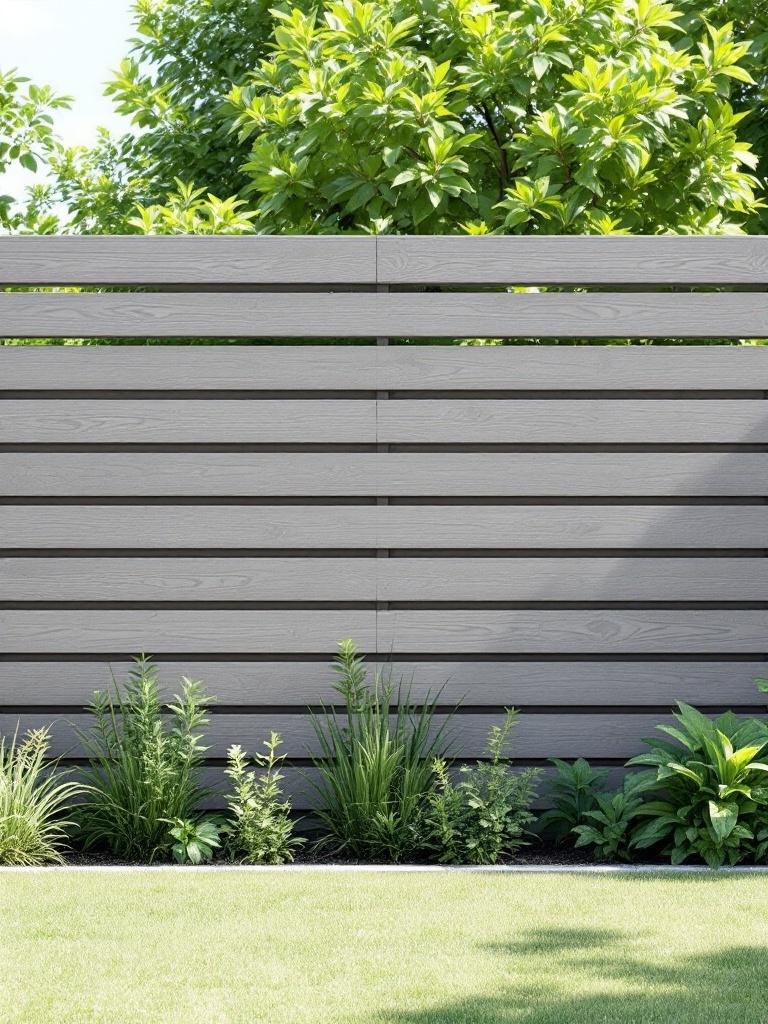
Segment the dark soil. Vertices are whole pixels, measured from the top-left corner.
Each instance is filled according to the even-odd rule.
[[[535,839],[529,846],[525,847],[513,858],[506,859],[503,864],[511,865],[545,866],[549,865],[568,866],[594,865],[598,862],[586,851]],[[318,851],[309,843],[296,851],[295,864],[354,866],[372,863],[327,850]],[[68,864],[76,866],[135,866],[143,862],[116,858],[106,851],[94,850],[88,852],[74,851],[67,855],[66,860]],[[407,862],[420,865],[435,864],[433,860],[424,859]],[[231,863],[221,858],[213,861],[213,866],[226,866]],[[664,863],[659,860],[649,861],[645,863]],[[156,861],[159,865],[167,861]]]

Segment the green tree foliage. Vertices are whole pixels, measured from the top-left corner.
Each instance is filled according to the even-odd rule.
[[[105,136],[93,152],[70,153],[58,170],[76,230],[178,231],[190,222],[180,182],[197,195],[192,229],[208,230],[219,214],[200,205],[247,199],[248,206],[221,211],[229,231],[322,232],[734,232],[755,216],[756,158],[746,141],[748,109],[763,87],[746,35],[760,25],[742,3],[683,0],[680,10],[654,0],[389,0],[286,4],[270,11],[263,0],[140,0],[135,4],[138,38],[109,88],[120,110],[132,118],[140,131],[117,142]],[[133,204],[145,207],[137,220]]]
[[[39,87],[13,69],[6,72],[0,71],[0,176],[6,173],[12,165],[17,164],[33,173],[59,151],[60,143],[54,132],[52,111],[70,106],[69,97],[58,96],[47,86]],[[31,188],[25,207],[18,204],[16,196],[0,195],[0,231],[45,231],[53,229],[55,221],[47,216],[48,188],[38,185]]]
[[[79,232],[127,232],[140,230],[129,223],[137,203],[167,205],[169,194],[177,192],[177,178],[225,198],[236,196],[249,182],[241,168],[250,150],[232,134],[232,112],[225,97],[267,54],[273,23],[269,0],[138,0],[134,4],[136,37],[130,40],[131,50],[106,86],[118,112],[129,118],[135,129],[117,140],[104,131],[94,149],[70,148],[56,166],[61,196],[70,207],[73,228]]]
[[[703,43],[678,50],[672,41],[680,35],[672,6],[647,0],[529,0],[501,5],[475,0],[411,0],[370,2],[327,3],[323,13],[278,12],[275,55],[252,72],[247,85],[233,90],[241,139],[253,139],[247,170],[260,215],[255,224],[267,230],[435,232],[598,233],[719,232],[736,230],[754,205],[752,178],[741,169],[757,162],[735,132],[740,119],[728,102],[732,81],[752,81],[740,64],[748,44],[734,42],[730,28],[710,29]]]

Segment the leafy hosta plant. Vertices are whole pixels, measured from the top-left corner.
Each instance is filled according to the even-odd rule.
[[[223,829],[216,820],[207,818],[196,820],[178,818],[170,821],[169,834],[174,841],[171,850],[176,861],[180,864],[198,865],[212,860],[214,850],[220,847],[220,837]]]
[[[320,783],[312,783],[318,796],[316,810],[324,835],[320,842],[365,860],[402,861],[424,847],[424,810],[427,796],[434,787],[433,761],[444,756],[449,715],[440,725],[434,719],[438,699],[427,696],[419,709],[413,704],[409,686],[378,675],[369,682],[364,660],[351,640],[343,640],[333,665],[340,679],[334,688],[345,704],[342,713],[331,706],[312,718],[321,754],[312,760],[320,775]]]
[[[595,808],[585,812],[586,823],[575,827],[572,831],[578,836],[575,847],[593,847],[597,860],[630,860],[630,844],[634,827],[643,806],[643,795],[649,780],[649,772],[626,775],[621,789],[614,792],[597,794]]]
[[[262,772],[258,775],[248,768],[248,761],[240,745],[232,745],[228,751],[228,766],[224,771],[233,784],[233,792],[226,798],[233,820],[226,829],[228,850],[233,858],[247,864],[281,864],[294,859],[294,849],[304,843],[304,839],[293,835],[294,825],[290,817],[290,804],[283,799],[280,783],[283,778],[281,771],[284,755],[277,755],[277,748],[282,744],[278,733],[272,732],[269,740],[265,742],[267,754],[255,753],[253,759]]]
[[[594,769],[583,757],[570,764],[557,758],[549,758],[557,770],[557,774],[550,784],[549,795],[553,802],[553,807],[545,812],[539,819],[539,826],[550,829],[557,843],[573,838],[572,832],[575,827],[587,823],[586,814],[595,809],[599,795],[603,792],[605,781],[609,773],[609,769]]]
[[[56,764],[45,759],[50,746],[49,732],[45,729],[30,730],[20,742],[16,733],[10,741],[0,737],[0,865],[37,865],[50,861],[63,863],[62,851],[68,838],[68,829],[74,823],[64,819],[75,799],[82,795],[82,786],[67,777],[70,773],[56,771]]]
[[[181,695],[174,696],[175,703],[164,704],[160,695],[158,671],[148,658],[140,656],[123,687],[114,682],[114,693],[97,692],[89,707],[93,720],[90,730],[77,730],[89,758],[88,793],[79,814],[85,846],[105,845],[116,856],[150,862],[169,853],[174,841],[168,831],[168,820],[195,818],[195,809],[206,794],[201,785],[201,771],[206,748],[201,742],[208,719],[206,709],[212,698],[205,696],[200,682],[183,678]]]
[[[511,729],[517,724],[518,710],[508,708],[504,723],[491,727],[486,750],[487,760],[463,766],[458,771],[458,783],[451,780],[445,759],[437,759],[432,763],[438,786],[428,796],[429,813],[428,824],[431,830],[431,845],[437,852],[441,863],[492,864],[516,852],[525,842],[526,827],[535,820],[529,808],[535,795],[537,778],[542,774],[541,769],[525,768],[515,773],[510,770],[511,761],[508,750]]]
[[[676,865],[692,857],[700,857],[711,867],[737,863],[759,852],[764,856],[766,835],[762,835],[768,823],[768,764],[761,759],[768,747],[768,726],[755,719],[741,721],[730,711],[713,721],[681,701],[675,716],[679,726],[658,726],[673,742],[653,737],[644,741],[652,749],[630,760],[629,765],[642,765],[655,769],[655,779],[647,791],[651,799],[640,812],[650,819],[634,832],[632,847],[643,850],[662,843],[662,851]]]

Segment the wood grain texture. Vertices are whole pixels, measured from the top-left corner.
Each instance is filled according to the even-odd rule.
[[[68,237],[9,237],[0,243],[0,279],[3,284],[213,284],[333,282],[403,283],[602,284],[762,284],[768,280],[768,255],[764,237],[510,237],[348,236],[339,237],[317,236],[178,237],[100,236]]]
[[[302,653],[335,652],[337,641],[353,635],[364,649],[375,649],[375,612],[362,610],[262,611],[75,611],[67,609],[50,611],[0,611],[0,653],[103,653],[145,651],[219,653]]]
[[[760,611],[609,610],[595,609],[575,611],[410,610],[406,611],[194,611],[154,610],[148,611],[0,610],[0,634],[3,654],[86,653],[96,654],[146,650],[167,653],[314,653],[334,651],[337,640],[350,635],[365,649],[398,656],[410,654],[600,654],[755,654],[764,655],[768,649],[768,613]]]
[[[452,293],[341,293],[333,294],[271,293],[257,294],[172,294],[138,293],[130,294],[0,293],[0,336],[13,338],[184,337],[372,338],[380,335],[398,338],[670,338],[762,338],[768,323],[768,293],[649,294],[578,293],[574,294]]]
[[[731,654],[765,654],[768,650],[768,611],[691,610],[603,610],[599,609],[551,611],[433,610],[384,611],[377,613],[377,641],[379,652],[392,651],[396,656],[421,653],[438,654],[460,651],[466,654],[678,654],[714,654],[726,657]]]
[[[384,453],[344,454],[204,452],[196,453],[37,453],[13,452],[0,454],[0,493],[9,496],[112,496],[116,497],[153,496],[326,496],[472,497],[533,496],[761,496],[768,493],[768,454],[663,453],[539,453],[509,454],[477,453]]]
[[[7,549],[205,549],[402,549],[563,549],[586,548],[639,549],[763,548],[768,534],[768,506],[690,505],[681,506],[605,505],[359,505],[277,506],[186,505],[21,505],[0,506],[0,547]]]
[[[638,714],[550,714],[542,715],[528,714],[521,719],[515,733],[515,756],[520,759],[556,756],[566,758],[584,756],[585,750],[591,757],[626,758],[642,750],[641,737],[653,735],[658,724],[673,722],[671,716]],[[206,743],[210,745],[208,757],[225,757],[228,746],[238,742],[250,751],[268,737],[271,729],[279,732],[285,741],[281,750],[288,758],[321,753],[309,715],[300,714],[235,715],[215,714],[206,730]],[[489,728],[500,721],[500,715],[466,714],[453,719],[453,756],[472,758],[481,756],[485,748]],[[56,716],[20,715],[20,731],[50,725],[52,734],[52,753],[76,757],[81,752],[72,726],[87,727],[90,723],[89,715],[74,715],[65,720]],[[16,718],[0,714],[0,733],[6,734],[15,727]],[[444,719],[439,715],[436,724]]]
[[[475,706],[548,706],[553,707],[666,705],[677,699],[697,705],[739,706],[763,702],[752,681],[768,674],[768,661],[705,660],[561,661],[526,660],[460,661],[447,656],[424,662],[367,659],[371,677],[377,669],[390,678],[402,677],[411,684],[413,699],[422,700],[439,692],[443,706],[461,702]],[[339,700],[333,686],[337,681],[329,657],[323,661],[178,660],[158,658],[162,691],[168,700],[178,691],[181,677],[203,680],[207,692],[217,696],[217,707],[303,706]],[[109,687],[112,671],[118,680],[124,679],[131,663],[122,657],[109,664],[105,661],[28,661],[0,660],[0,706],[80,706],[92,699],[94,691]]]
[[[238,237],[216,236],[124,236],[42,237],[26,236],[0,238],[0,282],[4,285],[102,285],[213,284],[376,283],[376,238],[360,236],[254,236]]]
[[[763,237],[744,238],[706,237],[601,237],[565,236],[533,237],[379,236],[377,240],[378,281],[390,284],[416,283],[427,284],[604,285],[637,284],[690,285],[763,284],[768,282],[768,241]]]
[[[139,558],[74,558],[60,559],[14,558],[0,559],[0,601],[143,601],[147,602],[264,601],[274,602],[299,601],[371,602],[376,600],[377,559],[373,558],[323,559],[310,558],[212,558],[151,559]]]
[[[142,601],[147,602],[284,601],[384,602],[501,601],[544,602],[579,601],[711,601],[768,601],[768,560],[761,555],[752,559],[704,558],[374,558],[327,559],[317,558],[0,558],[0,600],[50,602]]]
[[[403,601],[513,601],[536,602],[585,601],[601,602],[626,601],[768,601],[768,559],[760,556],[753,559],[701,558],[444,558],[391,558],[378,560],[376,588],[378,601]],[[40,588],[45,589],[45,581],[40,579]]]
[[[0,380],[5,390],[75,389],[100,391],[119,390],[402,390],[640,390],[768,390],[768,349],[757,346],[579,346],[448,347],[440,346],[286,346],[184,347],[71,347],[0,346]]]
[[[379,403],[377,411],[377,440],[384,443],[658,443],[762,443],[768,440],[768,403],[760,401],[612,400],[561,401],[557,400],[422,400],[415,401],[387,401]]]
[[[306,401],[300,400],[242,400],[147,400],[141,401],[23,400],[0,403],[0,443],[319,443],[376,443],[376,406],[373,400]]]

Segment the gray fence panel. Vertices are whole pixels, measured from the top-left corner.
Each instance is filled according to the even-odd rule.
[[[456,723],[462,756],[477,757],[506,705],[524,708],[515,754],[530,762],[583,755],[618,766],[681,698],[714,712],[729,706],[752,714],[765,703],[752,681],[768,672],[768,415],[768,352],[761,346],[434,346],[373,344],[385,337],[761,337],[767,321],[768,241],[763,238],[293,238],[279,239],[1,239],[0,274],[5,284],[147,285],[163,294],[11,294],[0,295],[0,332],[6,336],[357,337],[361,345],[0,347],[0,728],[53,721],[56,751],[73,753],[69,720],[85,724],[81,706],[141,649],[158,656],[166,694],[177,692],[180,675],[199,676],[219,699],[211,724],[212,756],[222,757],[234,741],[253,751],[273,727],[282,731],[290,759],[305,758],[314,737],[306,708],[337,699],[330,661],[340,638],[353,637],[372,663],[412,676],[416,700],[440,690],[441,713],[464,699]],[[589,285],[629,291],[534,295],[461,289],[461,285]],[[744,285],[748,291],[683,293],[650,288]],[[306,782],[290,767],[287,788],[306,807]]]

